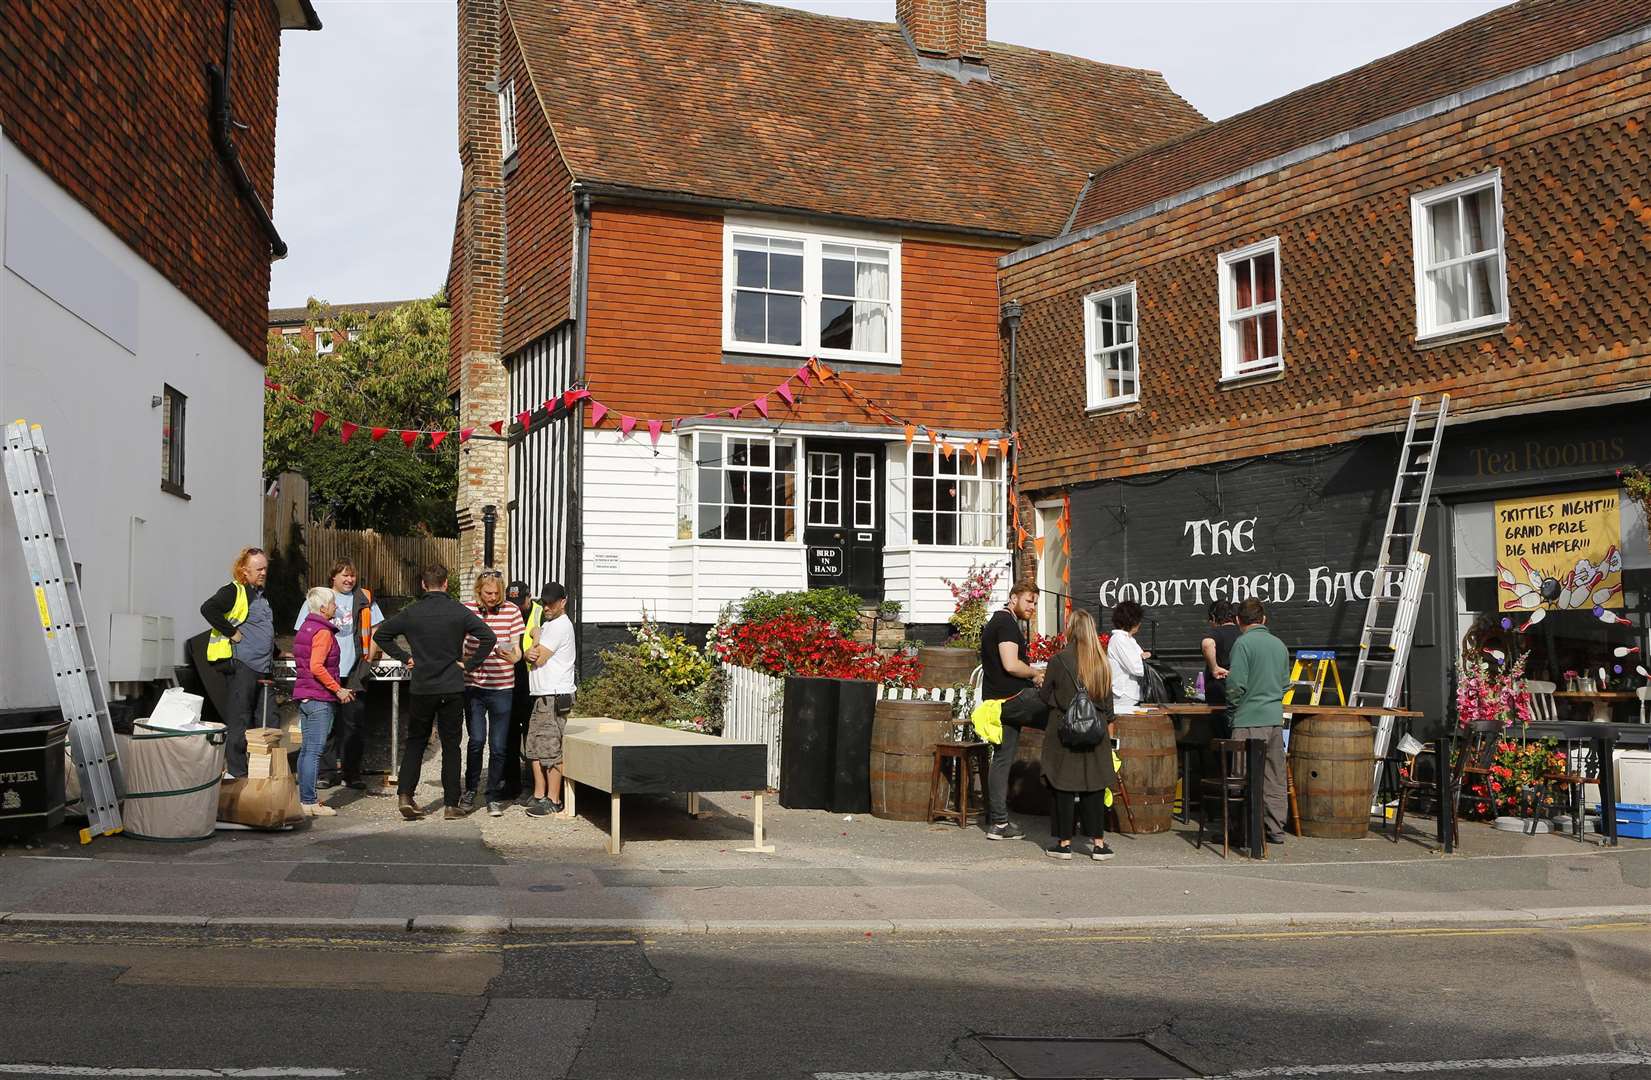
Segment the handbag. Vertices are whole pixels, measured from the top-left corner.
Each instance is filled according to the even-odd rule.
[[[1072,751],[1087,751],[1099,746],[1106,736],[1107,727],[1084,687],[1079,685],[1057,731],[1057,737],[1063,746]]]

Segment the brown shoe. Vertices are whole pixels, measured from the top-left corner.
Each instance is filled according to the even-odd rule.
[[[404,794],[399,796],[399,810],[404,819],[411,821],[421,819],[424,815],[423,811],[418,808],[413,795]]]
[[[453,820],[462,819],[467,816],[466,811],[460,806],[445,806],[443,816],[444,820]]]

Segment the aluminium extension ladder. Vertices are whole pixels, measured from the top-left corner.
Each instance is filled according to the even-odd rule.
[[[1349,705],[1362,707],[1398,708],[1404,687],[1405,675],[1430,559],[1420,548],[1440,448],[1449,411],[1450,396],[1443,394],[1434,413],[1423,415],[1421,397],[1412,398],[1360,641],[1357,665],[1348,692]],[[1376,776],[1380,774],[1392,736],[1393,718],[1385,715],[1377,721],[1374,748]],[[1431,431],[1418,434],[1419,423],[1431,423]],[[1391,595],[1394,580],[1400,584],[1396,595]]]
[[[119,801],[124,784],[117,757],[105,688],[95,661],[75,566],[70,550],[41,425],[20,419],[6,427],[3,458],[8,488],[63,716],[70,722],[69,740],[81,785],[81,795],[89,827],[80,831],[83,845],[96,836],[110,836],[123,830]]]

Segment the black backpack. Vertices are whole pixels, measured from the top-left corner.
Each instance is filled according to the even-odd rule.
[[[1084,687],[1080,683],[1057,731],[1057,737],[1062,745],[1072,751],[1087,751],[1099,746],[1106,736],[1107,726]]]

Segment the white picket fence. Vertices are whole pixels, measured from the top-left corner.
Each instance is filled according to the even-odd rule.
[[[781,730],[784,700],[784,679],[754,669],[725,665],[728,681],[724,703],[722,737],[730,741],[746,743],[761,743],[767,747],[768,787],[777,789],[779,785],[781,750]],[[878,700],[962,702],[972,705],[977,699],[977,689],[967,687],[909,688],[880,685],[877,694]]]

